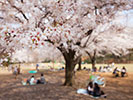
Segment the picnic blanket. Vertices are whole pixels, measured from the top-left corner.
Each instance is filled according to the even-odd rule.
[[[78,89],[77,92],[79,94],[88,95],[93,98],[98,99],[100,97],[95,97],[91,95],[89,95],[86,89]]]
[[[86,89],[79,89],[78,88],[77,93],[80,94],[88,95],[88,93]]]
[[[38,72],[34,70],[30,70],[32,71],[29,71],[29,73],[36,73]]]

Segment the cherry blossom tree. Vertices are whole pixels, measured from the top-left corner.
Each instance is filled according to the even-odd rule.
[[[1,27],[0,32],[1,32],[0,35],[0,63],[5,62],[3,61],[7,61],[7,58],[11,57],[13,52],[14,52],[15,48],[17,48],[17,42],[16,44],[17,41],[15,37],[16,36],[10,33],[13,33],[13,31],[11,32],[12,31],[8,32],[10,31],[6,28],[8,27]],[[12,39],[13,38],[15,39]]]
[[[57,60],[55,61],[60,60],[61,56],[62,57],[61,53],[57,50],[58,49],[52,46],[54,45],[48,44],[41,47],[31,49],[33,48],[24,48],[20,50],[20,49],[15,51],[13,56],[12,59],[14,62],[16,59],[20,62],[25,62],[29,63],[27,62],[36,63],[41,62],[47,60],[51,60],[49,61]]]
[[[21,40],[25,41],[24,43],[32,48],[36,48],[41,45],[45,45],[45,42],[48,42],[55,46],[62,54],[65,60],[66,64],[65,77],[65,81],[64,85],[73,85],[74,83],[74,70],[75,66],[79,61],[81,57],[83,49],[90,43],[95,41],[96,37],[101,35],[102,32],[98,33],[96,32],[99,27],[104,24],[111,24],[112,20],[114,20],[114,16],[119,12],[121,12],[125,10],[131,10],[132,8],[133,1],[131,0],[77,0],[1,0],[0,3],[0,22],[2,25],[15,26],[19,27],[13,30],[16,32],[16,37],[23,38],[25,38]],[[104,35],[108,36],[109,34],[104,33]]]
[[[101,56],[103,57],[107,54],[112,54],[118,56],[123,56],[128,54],[131,47],[132,49],[133,47],[133,46],[131,42],[131,41],[133,41],[128,38],[112,37],[114,38],[107,41],[103,44],[102,42],[96,43],[91,46],[90,44],[91,49],[92,47],[91,51],[88,47],[88,50],[86,47],[86,52],[88,55],[90,59],[92,64],[92,68],[96,67],[95,66],[96,61],[96,57]]]
[[[113,27],[112,26],[108,28],[110,29],[103,32],[106,32],[106,36],[104,33],[100,33],[102,34],[98,36],[92,41],[95,41],[87,44],[87,48],[85,48],[85,51],[88,55],[90,59],[92,64],[92,68],[94,68],[95,67],[96,59],[97,56],[105,56],[107,54],[113,54],[117,56],[125,55],[128,54],[130,49],[133,48],[133,41],[132,34],[132,30],[131,30],[127,27],[119,26],[121,27],[115,27],[115,29],[109,30]],[[99,34],[99,31],[98,32]]]

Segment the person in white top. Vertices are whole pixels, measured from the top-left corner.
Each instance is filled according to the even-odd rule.
[[[89,95],[93,95],[93,83],[91,82],[90,81],[87,87],[87,90]]]
[[[121,77],[124,77],[126,73],[126,69],[123,65],[123,68],[121,70]]]
[[[36,83],[36,81],[33,75],[30,80],[30,85],[35,85]]]

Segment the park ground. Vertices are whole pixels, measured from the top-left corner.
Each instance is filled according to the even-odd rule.
[[[86,88],[86,85],[89,75],[88,71],[84,71],[84,70],[77,72],[76,71],[75,78],[76,83],[73,87],[63,86],[62,85],[64,81],[64,75],[65,75],[64,71],[51,71],[42,69],[39,73],[34,74],[35,75],[35,78],[39,78],[40,74],[40,73],[44,73],[47,82],[48,83],[44,85],[40,85],[28,86],[30,85],[24,86],[21,83],[21,82],[24,77],[29,77],[33,74],[29,74],[28,71],[32,69],[23,69],[23,70],[22,74],[17,77],[17,79],[10,73],[12,72],[8,73],[7,71],[1,70],[0,73],[0,100],[95,100],[95,99],[87,95],[83,95],[79,94],[76,93],[77,89],[82,88]],[[112,75],[112,73],[96,73],[94,74],[99,74],[104,77],[106,78],[106,83],[107,83],[105,87],[102,87],[102,90],[107,94],[107,98],[100,98],[96,100],[133,100],[133,67],[132,69],[130,64],[130,66],[125,65],[128,70],[129,70],[128,75],[128,77],[120,78],[122,77],[116,78],[115,79]]]

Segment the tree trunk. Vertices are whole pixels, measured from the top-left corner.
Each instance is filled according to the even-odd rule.
[[[82,63],[81,57],[78,64],[78,70],[77,68],[78,71],[81,70],[81,61]]]
[[[90,53],[86,51],[86,52],[89,56],[91,61],[93,71],[95,68],[96,56],[96,50],[94,50],[94,53],[90,54]]]
[[[68,50],[70,51],[66,51],[62,46],[62,44],[60,48],[59,46],[58,48],[62,53],[65,60],[65,80],[64,85],[69,86],[73,86],[75,82],[74,79],[75,73],[74,69],[76,64],[78,63],[80,58],[81,58],[81,55],[75,57],[75,53],[77,52],[71,49]]]
[[[91,59],[92,67],[92,69],[95,69],[95,59]]]
[[[65,72],[65,81],[64,85],[69,86],[70,86],[74,85],[75,81],[74,83],[74,78],[75,70],[74,72],[75,65],[74,65],[72,60],[70,59],[66,61],[65,69],[66,67]]]

